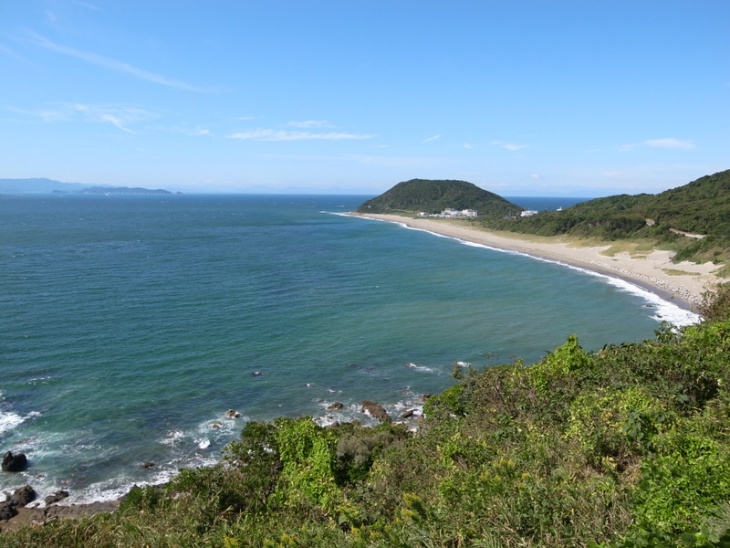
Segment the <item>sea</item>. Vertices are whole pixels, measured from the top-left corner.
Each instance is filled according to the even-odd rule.
[[[116,499],[132,486],[167,482],[183,468],[218,463],[225,444],[239,438],[246,422],[309,416],[322,425],[354,420],[373,425],[373,419],[361,411],[363,399],[379,402],[397,421],[406,410],[419,417],[423,397],[451,386],[455,367],[483,368],[522,359],[531,364],[575,334],[586,349],[652,338],[664,320],[681,326],[698,320],[694,314],[626,282],[556,263],[475,245],[394,224],[345,215],[370,196],[202,195],[47,195],[0,196],[0,452],[26,453],[30,466],[22,473],[0,472],[0,493],[30,483],[42,497],[62,489],[71,493],[65,504]],[[512,198],[528,209],[567,207],[581,199]]]

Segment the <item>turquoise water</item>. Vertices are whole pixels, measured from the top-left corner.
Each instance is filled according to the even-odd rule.
[[[357,207],[366,197],[340,196],[25,196],[0,199],[0,451],[26,452],[32,465],[22,475],[0,474],[0,492],[30,482],[43,496],[63,487],[71,492],[70,502],[115,498],[135,483],[160,482],[181,468],[215,462],[223,445],[238,436],[246,421],[310,415],[323,424],[339,420],[371,420],[358,407],[363,398],[380,401],[393,416],[420,405],[420,396],[449,387],[455,362],[482,367],[522,357],[532,362],[576,332],[586,348],[597,349],[605,343],[648,339],[673,307],[623,284],[551,263],[473,246],[391,224],[340,215]],[[328,404],[342,401],[343,411],[327,411]],[[240,411],[241,418],[226,418],[228,408]]]

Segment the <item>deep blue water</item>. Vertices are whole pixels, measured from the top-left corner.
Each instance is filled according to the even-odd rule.
[[[358,405],[364,399],[378,400],[396,417],[404,410],[419,406],[420,395],[442,390],[453,382],[450,374],[457,361],[481,367],[523,358],[532,362],[576,332],[584,347],[595,350],[608,342],[635,341],[651,337],[658,326],[656,300],[601,278],[555,264],[481,248],[391,224],[340,215],[357,207],[366,196],[24,196],[0,198],[0,451],[26,452],[32,465],[21,475],[0,474],[0,493],[29,482],[44,495],[62,487],[72,492],[70,502],[115,497],[134,483],[162,481],[182,467],[215,462],[223,445],[238,436],[246,421],[309,415],[322,423],[355,418],[367,422]],[[346,405],[340,413],[325,409],[334,400]],[[242,418],[225,418],[227,409],[239,410]]]

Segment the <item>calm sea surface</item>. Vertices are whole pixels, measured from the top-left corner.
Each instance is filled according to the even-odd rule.
[[[584,348],[597,349],[607,342],[635,341],[652,337],[661,318],[683,317],[679,310],[625,284],[555,264],[475,246],[390,224],[339,215],[356,208],[366,197],[340,196],[0,196],[0,451],[26,452],[31,465],[23,474],[0,473],[0,493],[29,482],[44,496],[60,488],[71,491],[70,502],[107,499],[123,494],[133,483],[160,482],[181,468],[215,462],[226,442],[238,437],[246,421],[308,415],[323,423],[356,418],[368,422],[358,407],[363,398],[380,401],[393,416],[419,405],[420,395],[442,390],[453,382],[450,374],[457,361],[481,367],[523,358],[533,362],[576,332]],[[532,209],[566,207],[577,200],[544,201],[515,198],[516,203]],[[326,410],[336,400],[345,404],[341,411]],[[241,418],[226,418],[228,408],[240,411]]]

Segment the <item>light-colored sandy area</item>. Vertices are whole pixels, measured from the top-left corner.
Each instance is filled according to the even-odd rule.
[[[541,237],[504,232],[487,231],[468,221],[388,215],[367,214],[362,217],[397,223],[458,239],[499,249],[520,252],[531,256],[560,262],[626,280],[651,291],[684,308],[694,309],[706,291],[711,290],[719,283],[727,280],[717,276],[716,272],[721,267],[712,263],[698,264],[690,262],[672,263],[672,251],[656,250],[640,254],[624,251],[612,254],[606,254],[612,245],[592,246],[582,245],[575,240]]]

